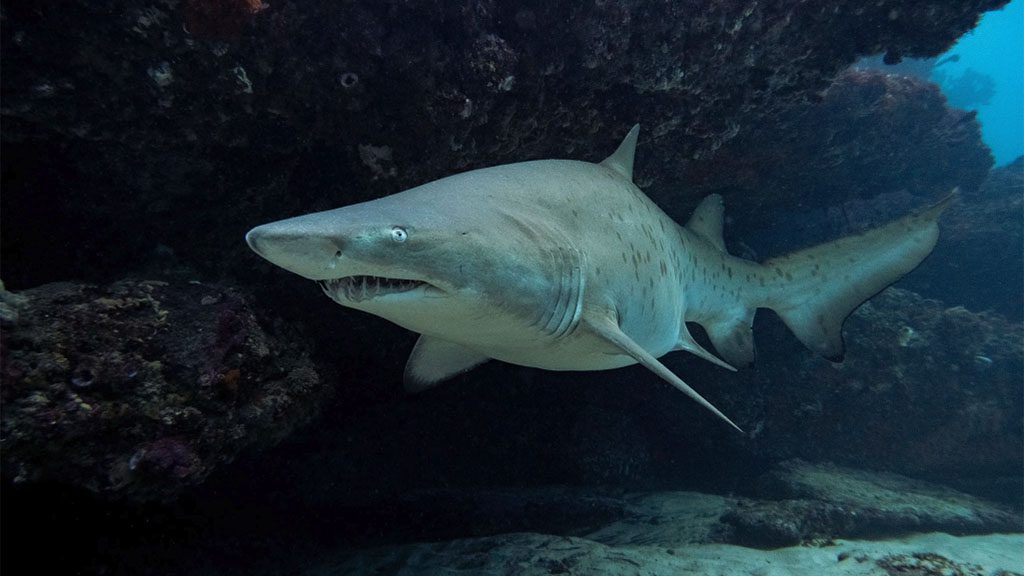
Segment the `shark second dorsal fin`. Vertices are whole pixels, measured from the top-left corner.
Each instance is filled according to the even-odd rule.
[[[610,315],[586,319],[586,324],[594,334],[617,348],[683,392],[692,399],[737,430],[743,432],[738,426],[714,406],[672,372],[659,361],[622,331],[614,319]]]
[[[465,372],[489,360],[491,358],[453,342],[421,334],[405,366],[404,379],[404,387],[409,392],[419,392]]]
[[[617,172],[623,176],[628,180],[632,181],[635,152],[640,126],[639,124],[635,124],[627,134],[614,153],[601,162],[600,164],[609,168]]]
[[[721,251],[726,252],[723,236],[724,203],[722,197],[717,194],[712,194],[702,200],[687,223],[686,228],[709,242]]]

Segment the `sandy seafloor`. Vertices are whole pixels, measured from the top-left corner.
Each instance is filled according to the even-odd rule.
[[[365,574],[429,575],[434,574],[526,575],[557,574],[658,575],[684,574],[721,575],[796,576],[827,574],[846,576],[897,574],[959,576],[1015,574],[1024,570],[1024,534],[999,534],[959,537],[941,533],[916,534],[888,540],[836,540],[820,546],[801,546],[764,550],[721,544],[684,545],[671,548],[642,545],[609,546],[588,539],[522,533],[433,544],[415,544],[336,558],[324,558],[314,562],[304,574],[311,576],[331,576]]]
[[[592,574],[624,576],[689,574],[716,575],[797,576],[809,575],[1006,576],[1024,573],[1024,533],[997,533],[959,536],[927,528],[935,525],[964,526],[989,514],[984,502],[967,497],[927,495],[923,487],[907,484],[903,491],[887,492],[878,486],[871,487],[865,480],[904,482],[896,476],[850,476],[812,466],[797,467],[793,476],[817,479],[833,503],[839,503],[853,526],[854,517],[877,514],[884,524],[898,518],[919,522],[921,529],[873,539],[809,538],[800,545],[764,548],[718,543],[723,518],[736,511],[749,510],[765,503],[693,492],[668,492],[626,495],[631,511],[626,516],[598,523],[584,530],[521,531],[427,543],[402,544],[348,551],[326,551],[301,568],[302,576],[331,576],[372,574],[414,576],[455,574],[504,575]],[[877,506],[874,510],[851,498],[855,493]]]

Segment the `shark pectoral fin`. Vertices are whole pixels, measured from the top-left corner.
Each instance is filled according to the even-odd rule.
[[[679,336],[679,341],[676,346],[677,350],[685,351],[698,356],[719,366],[735,372],[736,368],[716,356],[701,346],[693,337],[689,331],[685,323],[682,323]]]
[[[738,431],[743,432],[739,427],[709,402],[705,399],[627,335],[621,331],[616,321],[610,317],[586,319],[586,324],[593,333],[609,343],[615,346],[644,366],[683,392],[692,399],[716,415]]]
[[[421,335],[413,349],[405,367],[404,378],[404,387],[409,392],[419,392],[467,371],[489,360],[489,357],[455,343],[426,335]]]

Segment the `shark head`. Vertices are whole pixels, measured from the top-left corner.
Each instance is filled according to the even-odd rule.
[[[337,303],[380,316],[414,331],[452,338],[455,342],[478,337],[496,315],[511,315],[529,319],[542,316],[547,302],[559,303],[558,295],[565,271],[558,260],[538,253],[536,227],[523,224],[524,217],[504,209],[474,210],[473,195],[486,193],[470,175],[453,177],[380,199],[261,225],[248,232],[245,239],[256,253],[277,266],[314,281]],[[532,254],[548,264],[538,267]]]

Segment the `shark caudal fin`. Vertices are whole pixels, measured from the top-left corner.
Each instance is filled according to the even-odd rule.
[[[859,305],[918,266],[932,252],[938,237],[937,219],[956,196],[955,190],[936,204],[921,212],[874,229],[764,262],[762,271],[772,278],[772,287],[764,294],[765,300],[758,305],[773,309],[806,347],[834,361],[840,361],[843,355],[842,326],[845,319]]]

